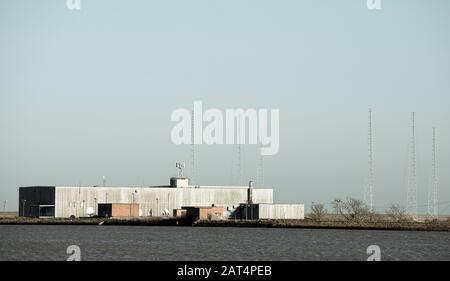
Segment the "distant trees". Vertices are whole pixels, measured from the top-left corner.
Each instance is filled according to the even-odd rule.
[[[338,199],[332,200],[332,206],[336,214],[337,215],[343,218],[347,221],[360,223],[371,219],[373,215],[368,206],[361,200],[347,197],[345,201]]]
[[[315,203],[313,202],[311,206],[311,219],[318,221],[321,221],[328,213],[327,209],[323,206],[325,205],[321,203]]]
[[[371,211],[368,205],[361,200],[349,197],[348,197],[343,200],[337,198],[331,202],[331,207],[333,211],[329,213],[323,203],[311,203],[311,209],[310,218],[315,221],[341,221],[352,223],[381,222],[407,222],[413,220],[407,213],[404,207],[397,204],[393,204],[382,214]]]
[[[409,216],[406,214],[406,210],[404,208],[397,204],[392,204],[386,213],[388,217],[392,219],[393,221],[400,222],[404,221],[409,220]]]

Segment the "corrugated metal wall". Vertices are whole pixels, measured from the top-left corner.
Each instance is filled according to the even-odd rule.
[[[260,219],[304,219],[304,204],[259,204],[258,209],[258,215]]]
[[[139,203],[143,216],[147,216],[151,215],[156,216],[162,215],[165,210],[172,214],[173,209],[178,209],[184,206],[210,206],[214,204],[217,206],[236,206],[247,201],[247,188],[178,188],[120,187],[55,187],[55,217],[69,217],[73,215],[77,217],[86,216],[88,208],[92,208],[96,211],[98,203]],[[273,189],[254,189],[253,196],[255,203],[273,203]]]

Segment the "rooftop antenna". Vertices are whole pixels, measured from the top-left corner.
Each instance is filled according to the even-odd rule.
[[[373,109],[369,108],[368,127],[368,177],[367,188],[365,194],[365,199],[366,203],[369,207],[370,211],[373,211],[373,201],[374,177],[373,156],[373,142],[372,121],[372,110]]]
[[[183,170],[185,167],[185,163],[183,162],[176,162],[177,173],[177,177],[180,178],[184,177],[183,176]]]
[[[431,200],[432,206],[431,214],[432,214],[434,218],[438,219],[438,184],[439,186],[438,177],[438,171],[437,150],[437,140],[436,129],[434,126],[432,129],[432,196]]]
[[[411,117],[411,134],[409,156],[409,175],[408,179],[407,200],[407,206],[406,210],[408,215],[410,215],[413,219],[417,219],[417,174],[416,163],[417,159],[416,152],[415,126],[415,114],[416,113],[412,112]]]
[[[191,174],[191,183],[193,184],[196,182],[198,174],[197,167],[196,151],[195,138],[195,127],[194,110],[192,111],[191,122],[191,169],[192,169]]]
[[[4,200],[3,203],[3,212],[6,212],[6,208],[7,200]]]
[[[106,185],[106,176],[101,177],[103,178],[103,187],[107,186]]]

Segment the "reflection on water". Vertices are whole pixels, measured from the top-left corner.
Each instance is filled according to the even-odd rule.
[[[450,233],[442,232],[341,230],[297,229],[209,227],[170,227],[148,226],[66,226],[36,225],[0,225],[0,260],[67,260],[66,248],[71,245],[81,246],[81,260],[366,260],[369,255],[365,252],[369,245],[378,245],[381,249],[381,260],[450,260]]]

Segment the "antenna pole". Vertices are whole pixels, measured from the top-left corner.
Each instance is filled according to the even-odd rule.
[[[185,167],[185,163],[183,162],[176,162],[177,173],[177,177],[180,178],[184,177],[183,176],[183,170]]]
[[[242,186],[243,184],[243,175],[242,142],[243,144],[242,138],[244,134],[242,131],[244,129],[241,125],[241,115],[237,115],[236,118],[236,135],[235,139],[236,141],[233,146],[232,159],[232,164],[231,175],[233,183]]]
[[[242,161],[242,139],[241,139],[243,135],[242,133],[241,120],[241,116],[240,114],[237,118],[238,122],[237,123],[237,141],[238,145],[237,149],[237,153],[238,175],[238,185],[242,185],[243,184],[243,180]]]
[[[264,185],[264,164],[263,160],[264,160],[263,156],[260,154],[259,153],[259,158],[257,172],[257,183],[259,187],[263,187]]]
[[[194,110],[192,111],[191,122],[191,169],[192,169],[191,174],[191,183],[193,184],[196,182],[198,173],[197,168],[196,150],[195,139],[195,127]]]
[[[369,208],[372,213],[374,206],[373,208],[374,202],[373,197],[374,181],[373,148],[373,141],[372,120],[372,110],[373,109],[369,108],[368,125],[368,182],[365,197],[366,202],[369,207]]]
[[[417,219],[417,178],[416,163],[417,159],[416,152],[415,126],[415,114],[416,113],[412,112],[411,117],[411,136],[410,143],[409,176],[408,180],[407,201],[407,212],[412,218]]]
[[[437,140],[436,129],[434,126],[432,129],[432,199],[431,197],[432,205],[432,213],[433,217],[437,219],[438,217],[438,184],[439,186],[438,179],[438,172],[437,151]]]
[[[264,159],[262,154],[261,153],[263,144],[262,143],[262,130],[260,126],[258,131],[259,133],[259,145],[258,154],[259,152],[258,158],[259,156],[258,161],[256,183],[261,187],[265,186],[264,185]]]

